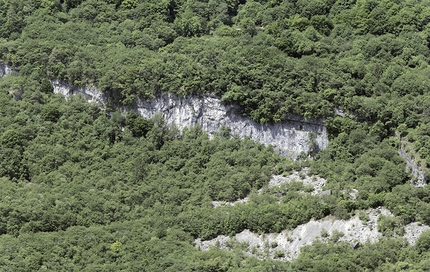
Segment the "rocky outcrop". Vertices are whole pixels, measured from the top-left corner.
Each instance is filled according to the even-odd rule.
[[[287,176],[277,175],[272,176],[272,178],[269,182],[268,187],[278,187],[284,184],[289,183],[293,181],[298,181],[303,183],[303,185],[313,188],[312,192],[309,193],[312,195],[319,195],[323,192],[323,188],[327,182],[325,179],[315,175],[309,175],[309,168],[304,166],[300,171],[296,171]]]
[[[220,249],[227,250],[238,248],[242,249],[246,254],[262,259],[292,260],[298,257],[303,246],[310,245],[317,241],[326,242],[330,241],[334,242],[341,241],[349,243],[351,248],[355,249],[365,243],[374,243],[384,236],[377,230],[377,222],[380,215],[389,216],[394,216],[386,207],[377,207],[379,208],[362,211],[348,220],[343,220],[337,219],[331,216],[318,220],[312,220],[293,229],[285,230],[279,233],[256,234],[248,230],[245,230],[232,236],[227,236],[221,235],[211,240],[202,240],[199,238],[194,241],[194,245],[201,250],[208,250],[212,247],[216,247]],[[305,185],[313,187],[312,195],[321,195],[327,191],[322,191],[326,181],[318,176],[309,176],[307,167],[298,172],[295,172],[285,177],[281,176],[273,176],[269,182],[268,187],[279,187],[286,183],[293,181],[301,181]],[[429,226],[414,222],[406,225],[405,224],[403,237],[413,246],[421,234],[425,231],[430,230]],[[249,199],[247,197],[234,202],[222,202],[216,201],[212,202],[214,208],[221,206],[233,206],[240,203],[246,203]],[[347,192],[353,200],[358,192],[354,189],[347,190]],[[364,216],[360,218],[359,214],[364,214]],[[262,192],[261,188],[258,193]]]
[[[224,126],[230,128],[232,135],[237,135],[242,138],[247,136],[253,140],[268,145],[273,145],[277,151],[286,156],[297,158],[301,152],[308,153],[310,145],[314,145],[317,151],[326,148],[328,144],[328,140],[326,131],[321,121],[307,121],[295,116],[290,116],[287,121],[280,123],[273,123],[259,124],[239,114],[240,108],[236,105],[223,105],[218,98],[210,96],[184,96],[173,94],[165,94],[157,97],[149,102],[141,102],[137,104],[136,109],[142,116],[149,118],[158,112],[162,113],[168,124],[174,124],[180,129],[193,126],[198,124],[211,136],[218,132],[220,128]],[[315,137],[314,143],[311,142],[309,133],[313,133]]]
[[[407,166],[408,169],[410,169],[411,175],[418,179],[412,184],[416,187],[422,187],[426,185],[426,181],[425,178],[424,173],[416,164],[407,154],[404,150],[400,148],[398,151],[398,153],[401,157],[405,159]]]
[[[218,98],[210,96],[187,96],[172,94],[163,94],[148,102],[143,100],[137,103],[134,109],[142,116],[146,118],[151,118],[157,113],[162,113],[168,125],[175,125],[181,130],[186,127],[191,127],[199,124],[211,137],[223,126],[230,128],[232,135],[237,135],[240,137],[249,137],[253,140],[268,145],[273,145],[277,151],[283,155],[296,158],[303,152],[307,153],[311,144],[318,151],[327,147],[328,143],[327,133],[321,121],[305,121],[296,116],[291,116],[288,121],[281,123],[275,123],[259,124],[239,114],[239,107],[235,105],[224,106]],[[87,101],[97,103],[104,105],[107,100],[103,93],[92,87],[71,87],[66,83],[59,81],[52,81],[54,89],[54,93],[59,93],[63,95],[67,98],[71,95],[80,94],[84,96]],[[310,132],[314,134],[314,142],[312,143],[309,136]]]
[[[296,171],[291,174],[286,176],[280,175],[273,175],[271,179],[268,184],[267,188],[279,187],[285,184],[288,184],[294,181],[297,182],[302,182],[306,186],[312,188],[312,191],[308,193],[314,196],[317,195],[322,196],[328,193],[330,190],[323,191],[323,187],[324,187],[327,181],[325,179],[315,175],[309,176],[309,168],[305,167],[299,171]],[[240,203],[246,203],[249,201],[249,197],[245,197],[245,198],[230,202],[226,201],[212,201],[213,207],[228,206],[233,206]],[[262,193],[266,190],[262,188],[257,191],[258,195]],[[277,195],[280,202],[281,195]],[[307,192],[301,191],[299,193],[305,193]]]
[[[426,185],[427,183],[426,176],[425,178],[424,172],[416,163],[407,153],[404,148],[404,146],[407,142],[407,140],[404,140],[399,133],[396,133],[396,136],[400,143],[398,151],[399,156],[400,156],[405,160],[406,164],[406,171],[411,173],[412,176],[416,178],[416,180],[410,183],[414,186],[417,187],[422,187]]]
[[[341,241],[348,242],[353,249],[357,248],[360,244],[376,242],[384,236],[377,231],[377,221],[380,215],[392,216],[391,212],[386,208],[380,207],[376,209],[370,209],[365,212],[368,216],[368,220],[364,222],[357,215],[348,220],[340,220],[329,217],[319,220],[312,220],[293,229],[289,230],[285,230],[280,233],[258,234],[245,230],[232,237],[221,235],[211,240],[203,241],[197,238],[193,244],[202,251],[208,250],[212,247],[216,247],[227,250],[235,248],[236,245],[243,249],[244,243],[247,247],[245,253],[249,254],[261,259],[265,259],[292,260],[298,257],[303,246],[310,245],[317,240],[324,242],[332,241],[334,242]],[[404,236],[410,244],[414,244],[423,231],[430,229],[428,226],[412,223],[405,226],[405,232]]]
[[[305,121],[296,116],[291,116],[288,121],[282,123],[266,124],[259,124],[239,114],[239,107],[235,105],[224,106],[219,99],[210,95],[196,96],[187,96],[172,94],[162,94],[150,101],[139,101],[133,109],[145,118],[150,118],[157,113],[162,113],[166,121],[170,125],[175,125],[181,130],[186,127],[198,125],[212,137],[222,127],[229,127],[232,135],[237,135],[242,138],[248,137],[255,141],[268,145],[273,145],[277,151],[283,155],[296,158],[303,152],[307,153],[311,144],[316,152],[327,147],[328,143],[327,133],[321,121]],[[67,98],[71,95],[80,94],[84,96],[87,101],[97,103],[104,105],[107,100],[103,93],[93,87],[74,87],[57,80],[53,80],[54,93],[59,93],[63,95]],[[314,134],[314,140],[310,140],[310,133]]]
[[[221,103],[220,99],[209,95],[197,96],[187,96],[172,94],[163,94],[150,101],[139,101],[134,109],[136,111],[146,118],[150,118],[157,113],[162,113],[166,121],[170,125],[175,125],[180,129],[200,125],[211,137],[222,127],[228,127],[232,135],[236,135],[242,138],[248,137],[255,141],[268,145],[273,145],[277,151],[283,155],[296,159],[301,153],[307,154],[311,146],[313,152],[317,152],[327,147],[328,141],[326,130],[321,120],[307,121],[302,118],[295,116],[289,116],[287,121],[280,123],[273,123],[259,124],[240,114],[240,108],[236,105],[230,105],[226,106]],[[106,104],[107,100],[106,96],[94,86],[79,87],[57,80],[51,80],[54,92],[64,95],[67,99],[70,95],[81,95],[89,102],[99,103],[102,107]],[[0,77],[9,74],[13,71],[10,66],[0,64]]]
[[[408,155],[404,150],[400,148],[399,151],[399,153],[400,157],[404,158],[406,162],[407,168],[415,178],[417,178],[416,182],[415,182],[412,184],[416,187],[422,187],[426,185],[426,180],[424,175],[424,171],[422,171],[414,161]]]
[[[2,77],[6,75],[11,74],[13,70],[12,69],[10,66],[2,64],[1,62],[0,64],[0,77]]]

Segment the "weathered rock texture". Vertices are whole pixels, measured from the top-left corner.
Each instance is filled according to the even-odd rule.
[[[3,77],[4,76],[12,73],[12,68],[10,66],[2,64],[1,62],[0,65],[0,77]]]
[[[309,168],[305,167],[299,171],[296,171],[291,174],[287,176],[278,175],[274,175],[270,181],[268,187],[280,186],[283,184],[289,183],[293,181],[298,181],[302,182],[305,186],[312,186],[313,190],[310,195],[319,195],[323,192],[323,188],[327,182],[325,179],[315,175],[311,176],[308,176]]]
[[[141,101],[137,104],[134,110],[140,113],[143,117],[150,118],[158,112],[162,113],[166,121],[170,125],[174,124],[181,130],[186,127],[200,125],[211,137],[223,126],[230,128],[232,135],[237,135],[242,138],[248,136],[253,140],[268,145],[273,145],[277,151],[283,155],[296,158],[303,152],[308,153],[310,144],[316,152],[327,147],[328,141],[326,130],[321,121],[306,121],[296,116],[290,116],[288,121],[281,123],[275,123],[259,124],[239,114],[239,107],[235,105],[224,106],[219,99],[211,96],[187,96],[172,94],[165,94],[157,97],[149,102]],[[107,99],[103,93],[92,86],[81,87],[73,86],[58,80],[51,80],[54,89],[54,93],[59,93],[67,97],[78,94],[83,95],[87,101],[98,103],[103,106],[106,103]],[[0,75],[2,76],[11,73],[12,69],[6,65],[0,64]],[[308,139],[311,132],[316,136],[313,142]]]
[[[302,182],[306,186],[310,186],[314,189],[309,193],[312,195],[322,195],[325,191],[323,193],[323,188],[327,181],[319,176],[308,176],[309,168],[306,167],[301,170],[294,172],[288,176],[278,175],[273,175],[271,180],[269,181],[268,188],[275,187],[279,187],[284,184],[287,184],[293,181]],[[226,206],[233,206],[240,203],[245,203],[249,201],[249,197],[245,197],[245,198],[234,201],[228,202],[230,201],[212,201],[212,205],[215,207]],[[266,189],[264,187],[260,189],[258,191],[259,195]]]
[[[326,148],[328,144],[327,133],[321,121],[305,121],[300,118],[292,116],[287,122],[272,124],[259,124],[239,114],[239,107],[234,105],[224,106],[219,99],[209,96],[193,97],[170,94],[160,96],[149,102],[139,102],[134,110],[138,112],[144,117],[149,118],[158,112],[162,113],[168,124],[174,124],[181,129],[198,124],[212,136],[223,126],[230,127],[232,134],[242,137],[247,136],[256,141],[269,145],[273,145],[283,154],[295,158],[302,152],[309,152],[309,133],[315,133],[316,151]],[[317,239],[325,241],[340,233],[344,236],[338,237],[340,241],[347,241],[352,244],[377,241],[382,235],[376,231],[376,222],[379,214],[392,215],[387,209],[381,208],[368,210],[369,220],[364,224],[357,216],[347,221],[327,218],[317,221],[313,220],[292,230],[286,230],[278,234],[267,234],[259,235],[246,230],[237,234],[233,237],[221,236],[209,241],[196,240],[195,245],[203,250],[208,250],[210,246],[217,246],[221,248],[228,248],[231,241],[248,244],[248,253],[261,258],[279,258],[278,251],[284,252],[285,256],[279,259],[290,260],[298,256],[301,247],[312,243]],[[82,87],[71,86],[67,83],[56,80],[51,80],[55,92],[68,97],[72,95],[82,95],[89,102],[93,102],[104,106],[107,100],[103,93],[92,86]],[[414,244],[419,235],[430,227],[411,223],[405,227],[405,236],[410,243]],[[399,154],[405,159],[412,169],[414,176],[418,177],[419,185],[425,179],[422,172],[403,150],[399,150]],[[269,186],[278,186],[283,183],[299,179],[301,173],[295,173],[287,177],[277,176],[270,182]],[[325,183],[323,179],[306,177],[303,181],[307,184],[315,187],[314,194],[320,193]],[[10,74],[14,71],[10,66],[0,63],[0,77]],[[246,202],[246,198],[240,202]]]
[[[53,86],[54,93],[58,93],[61,94],[67,98],[71,95],[82,95],[88,102],[97,103],[103,106],[104,106],[107,100],[103,93],[92,86],[80,87],[76,86],[72,86],[67,83],[57,80],[51,80],[51,82]]]
[[[202,250],[208,250],[212,247],[216,247],[227,250],[238,246],[243,249],[248,254],[263,259],[267,258],[285,260],[292,260],[298,257],[300,250],[303,246],[310,245],[318,239],[322,242],[333,241],[343,241],[347,242],[354,248],[360,245],[368,242],[373,243],[379,240],[383,235],[377,231],[377,220],[380,215],[392,216],[391,212],[385,208],[381,207],[376,209],[370,209],[365,212],[370,217],[365,223],[356,216],[348,220],[339,220],[328,217],[317,221],[313,220],[290,230],[285,230],[280,233],[256,234],[246,229],[232,237],[221,235],[211,240],[203,241],[197,238],[194,243],[196,247]],[[404,237],[413,245],[421,233],[429,229],[429,226],[420,226],[416,223],[406,224]]]
[[[293,229],[285,230],[280,233],[256,234],[246,229],[232,237],[221,235],[211,240],[204,241],[200,239],[194,240],[194,245],[201,250],[208,250],[212,247],[217,247],[221,249],[228,250],[237,247],[241,248],[245,253],[261,259],[269,258],[271,259],[292,260],[298,257],[303,246],[310,245],[317,240],[323,242],[334,241],[343,241],[347,242],[354,248],[367,242],[372,243],[377,242],[383,235],[377,231],[377,221],[380,215],[393,216],[391,212],[383,206],[376,209],[369,209],[363,212],[367,215],[367,220],[363,221],[357,215],[348,220],[343,220],[335,219],[332,215],[320,220],[312,220]],[[304,168],[299,172],[295,172],[288,176],[273,176],[268,185],[269,188],[279,186],[292,181],[300,181],[315,188],[311,194],[320,196],[323,192],[322,190],[327,181],[322,178],[308,175],[308,169]],[[414,245],[421,234],[425,231],[429,230],[430,226],[419,224],[415,222],[406,225],[404,237],[410,244]],[[212,202],[214,208],[221,206],[231,206],[240,203],[244,203],[248,201],[248,197],[234,202]],[[358,191],[356,190],[350,190],[349,194],[353,199]]]
[[[417,178],[416,182],[413,185],[416,187],[422,187],[426,185],[426,181],[425,178],[424,173],[416,164],[407,154],[404,150],[400,148],[398,151],[398,154],[405,159],[407,166],[410,170],[412,175],[416,178]]]
[[[305,121],[297,117],[292,116],[288,121],[281,123],[269,124],[259,124],[239,114],[239,107],[235,105],[224,106],[218,98],[208,96],[187,96],[172,94],[163,94],[148,102],[144,101],[138,102],[134,109],[142,116],[149,119],[157,113],[162,113],[166,121],[170,125],[175,125],[181,130],[186,127],[191,127],[199,124],[211,137],[223,126],[230,128],[232,135],[237,135],[242,138],[248,136],[253,140],[268,145],[273,145],[277,151],[283,155],[295,158],[297,158],[301,152],[308,153],[310,144],[315,144],[316,151],[326,148],[328,144],[328,140],[326,131],[321,121]],[[51,81],[54,88],[54,93],[59,93],[63,95],[67,98],[71,95],[80,94],[84,96],[87,101],[97,103],[104,105],[107,100],[103,93],[92,87],[77,87],[71,86],[66,83],[55,80]],[[315,136],[315,142],[311,143],[308,135],[313,132]]]
[[[309,148],[309,133],[314,133],[316,146],[317,151],[326,148],[328,144],[327,134],[322,122],[314,121],[305,121],[297,117],[291,116],[288,121],[281,123],[275,123],[259,124],[239,114],[239,107],[235,105],[224,106],[219,99],[211,96],[184,96],[172,94],[165,94],[157,97],[149,102],[141,102],[137,104],[136,110],[144,117],[149,118],[158,112],[162,113],[168,124],[174,124],[180,129],[193,126],[198,124],[211,136],[218,131],[223,126],[230,128],[232,135],[237,135],[242,138],[248,135],[252,140],[269,145],[273,145],[281,154],[295,158],[302,152],[308,152]]]

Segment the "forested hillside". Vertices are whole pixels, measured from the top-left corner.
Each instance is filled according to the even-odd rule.
[[[430,270],[430,234],[425,232],[414,247],[399,237],[404,225],[411,222],[430,224],[430,189],[412,187],[405,162],[397,153],[401,147],[425,173],[427,179],[430,175],[430,67],[430,1],[314,0],[276,1],[186,0],[0,0],[0,62],[12,66],[16,72],[0,79],[0,267],[5,271],[304,271]],[[167,92],[191,95],[216,95],[226,104],[239,104],[242,114],[260,123],[285,121],[289,113],[309,118],[324,118],[330,140],[329,147],[317,154],[307,154],[299,161],[293,162],[273,152],[273,148],[231,135],[228,129],[223,129],[212,140],[198,126],[181,131],[166,125],[161,115],[147,120],[132,112],[125,114],[116,110],[117,104],[131,108],[139,100],[149,100],[157,94]],[[241,250],[201,252],[192,245],[195,238],[209,239],[221,234],[232,235],[246,229],[259,233],[278,232],[327,215],[347,219],[358,210],[386,206],[396,217],[381,219],[379,228],[387,238],[375,244],[366,244],[353,251],[348,244],[332,242],[305,248],[299,258],[291,263],[256,259],[243,254]],[[287,174],[308,165],[311,172],[327,179],[326,189],[333,193],[323,197],[299,193],[305,188],[291,186],[275,196],[273,192],[255,193],[265,187],[273,174]],[[73,85],[93,85],[110,98],[106,112],[78,97],[67,99],[53,93],[49,79],[58,79]],[[211,201],[233,201],[250,195],[250,202],[214,208]],[[358,191],[356,199],[347,195],[350,188]]]

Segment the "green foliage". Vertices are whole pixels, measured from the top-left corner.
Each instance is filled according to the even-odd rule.
[[[0,143],[2,146],[11,148],[16,147],[20,148],[19,147],[22,142],[22,137],[19,132],[13,129],[6,130],[3,134],[0,139]]]
[[[327,230],[323,229],[322,229],[321,233],[321,237],[323,238],[327,238],[329,236],[329,232]]]
[[[394,217],[390,216],[380,215],[378,219],[377,226],[378,231],[382,233],[385,236],[389,237],[395,235],[402,235],[404,234],[404,230],[400,224],[400,222]]]
[[[46,77],[61,79],[76,85],[94,84],[124,105],[132,105],[137,98],[149,99],[159,92],[171,92],[183,94],[213,93],[222,97],[224,102],[240,104],[243,113],[258,122],[282,121],[291,113],[308,117],[333,117],[333,108],[339,107],[348,112],[355,113],[377,124],[374,134],[385,138],[393,128],[409,119],[406,125],[413,127],[414,112],[426,110],[425,105],[413,101],[425,101],[429,84],[426,78],[429,57],[427,19],[429,11],[425,3],[417,2],[411,5],[389,1],[381,3],[361,1],[345,4],[336,1],[271,2],[249,1],[245,3],[226,1],[157,2],[128,0],[124,1],[82,1],[70,0],[61,5],[58,1],[14,1],[2,4],[2,37],[8,38],[0,42],[0,59],[17,67],[25,74],[39,73],[37,82],[43,86],[41,92],[51,92]],[[405,97],[414,94],[410,103]],[[392,103],[386,103],[387,99],[392,99]]]
[[[418,239],[415,246],[418,251],[421,252],[427,252],[430,248],[430,231],[426,231],[422,233]]]
[[[125,122],[127,127],[132,133],[134,137],[139,137],[146,136],[149,131],[151,130],[152,126],[151,122],[141,117],[135,113],[133,112],[127,114],[126,122]]]
[[[318,244],[308,249],[292,264],[258,260],[223,251],[198,252],[191,244],[194,237],[211,238],[220,234],[229,235],[248,229],[257,232],[277,232],[330,214],[347,219],[357,210],[384,205],[394,213],[394,218],[381,216],[377,226],[386,236],[401,235],[403,224],[415,221],[430,224],[430,188],[411,188],[404,164],[396,149],[404,148],[427,173],[430,164],[429,71],[429,1],[341,1],[329,0],[307,1],[231,1],[41,0],[0,0],[0,60],[20,73],[0,79],[0,160],[1,204],[0,237],[3,256],[0,265],[14,271],[60,270],[189,271],[303,271],[424,270],[429,268],[425,233],[411,250],[402,240],[387,240],[352,251],[347,244],[338,243],[341,233],[333,233],[328,245]],[[274,154],[272,149],[234,136],[228,128],[222,128],[211,141],[199,126],[182,131],[168,127],[160,115],[148,121],[131,111],[125,116],[115,110],[115,106],[132,108],[139,99],[150,100],[163,91],[186,95],[216,94],[226,104],[240,105],[241,114],[261,123],[288,121],[293,113],[308,120],[323,117],[331,143],[325,151],[317,150],[315,134],[311,134],[307,143],[311,148],[302,158],[313,157],[314,162],[292,163]],[[311,196],[299,192],[311,190],[296,182],[258,195],[252,194],[267,184],[272,173],[285,174],[309,163],[311,172],[327,179],[326,189],[333,190],[330,196]],[[108,113],[73,96],[67,101],[53,94],[50,79],[62,80],[74,85],[94,85],[110,97]],[[211,200],[232,201],[250,196],[250,203],[213,209]],[[356,198],[348,194],[351,188],[358,191]]]
[[[283,258],[285,255],[285,253],[281,250],[277,250],[276,253],[276,258]]]
[[[344,233],[340,231],[336,230],[333,230],[332,234],[330,238],[330,240],[334,243],[338,242],[340,238],[342,238],[344,235]]]
[[[108,114],[78,97],[70,97],[68,102],[56,95],[37,92],[41,103],[33,103],[33,94],[28,93],[18,102],[8,95],[2,87],[0,94],[3,105],[0,120],[2,127],[0,142],[1,207],[0,238],[2,246],[9,247],[12,238],[17,246],[1,262],[0,266],[20,271],[20,267],[30,267],[34,271],[45,267],[57,271],[59,258],[68,267],[79,270],[89,267],[146,271],[176,271],[186,267],[235,267],[253,267],[254,259],[219,253],[222,260],[213,262],[212,253],[200,253],[191,245],[195,237],[212,237],[248,228],[267,231],[281,228],[274,220],[280,212],[279,206],[264,207],[264,203],[217,209],[212,207],[211,200],[234,200],[247,196],[251,190],[256,191],[267,183],[276,164],[286,163],[286,159],[275,154],[272,149],[247,139],[232,138],[224,128],[212,141],[200,127],[189,128],[180,133],[173,127],[168,127],[160,114],[149,121],[133,113],[123,116],[117,112]],[[249,218],[261,218],[270,212],[270,216],[258,223]],[[26,248],[27,259],[19,261]],[[181,252],[180,261],[174,252]],[[244,259],[247,264],[240,264]]]
[[[379,242],[374,244],[367,243],[353,250],[349,244],[345,242],[324,244],[320,242],[316,243],[311,247],[309,246],[302,249],[302,252],[298,259],[292,262],[291,269],[293,271],[361,271],[365,270],[376,271],[399,271],[392,267],[406,267],[413,271],[414,267],[418,272],[425,262],[425,256],[419,257],[413,249],[414,248],[410,246],[402,239],[384,239]]]
[[[61,114],[62,113],[58,110],[57,105],[51,104],[45,104],[41,112],[41,117],[46,121],[55,122],[60,118]]]

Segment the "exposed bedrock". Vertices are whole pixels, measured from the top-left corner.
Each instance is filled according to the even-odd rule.
[[[287,121],[280,123],[275,123],[259,124],[246,117],[241,116],[239,113],[240,108],[236,105],[230,105],[226,106],[221,103],[220,99],[208,95],[198,96],[188,96],[172,94],[161,94],[150,101],[140,101],[135,105],[134,110],[142,116],[149,119],[157,113],[162,113],[166,121],[170,125],[175,125],[181,130],[186,127],[191,127],[195,125],[200,125],[211,137],[223,126],[230,128],[232,135],[237,135],[242,138],[248,136],[253,140],[268,145],[273,145],[277,151],[283,155],[296,158],[303,152],[307,153],[311,144],[316,151],[326,148],[328,144],[328,140],[326,130],[321,120],[305,121],[301,118],[296,116],[290,116]],[[87,101],[104,104],[107,100],[103,93],[92,87],[75,87],[71,86],[66,83],[55,80],[52,83],[54,87],[54,93],[58,93],[63,94],[66,98],[71,95],[82,94]],[[311,141],[310,132],[316,137]]]
[[[2,64],[1,62],[0,65],[0,77],[3,77],[4,76],[12,73],[12,68],[10,66]]]
[[[426,185],[427,181],[424,174],[424,171],[421,170],[413,160],[413,159],[409,157],[407,153],[402,149],[400,148],[398,151],[398,153],[401,157],[405,159],[407,166],[407,170],[410,170],[411,174],[418,180],[412,184],[416,187],[422,187]]]
[[[212,247],[228,250],[230,245],[235,243],[245,243],[247,246],[244,253],[263,259],[293,260],[298,257],[303,246],[309,245],[313,244],[316,240],[323,242],[333,241],[334,242],[341,241],[349,243],[353,249],[366,243],[374,243],[380,240],[383,236],[377,229],[377,222],[380,215],[393,216],[389,210],[383,207],[375,209],[369,209],[364,212],[369,216],[367,221],[360,220],[357,215],[348,220],[341,220],[328,217],[318,220],[312,220],[293,229],[283,231],[279,233],[273,233],[259,234],[246,230],[236,234],[232,237],[221,235],[211,240],[204,241],[200,239],[194,240],[194,245],[198,248],[204,251],[208,250]],[[419,236],[425,231],[430,230],[429,226],[423,225],[416,223],[411,223],[405,226],[405,233],[403,236],[411,245],[415,244]],[[279,251],[283,255],[277,256]]]
[[[71,95],[82,95],[88,102],[97,103],[101,105],[105,104],[107,100],[105,96],[102,92],[91,86],[82,87],[76,86],[71,86],[70,84],[57,80],[51,80],[52,86],[53,84],[53,89],[54,93],[56,93],[61,94],[67,98]]]
[[[288,121],[280,123],[273,123],[259,124],[239,114],[240,108],[236,105],[224,106],[218,98],[210,96],[184,96],[173,94],[165,94],[157,97],[149,102],[138,102],[136,109],[141,115],[147,118],[152,117],[156,112],[161,112],[165,118],[168,124],[174,124],[180,129],[198,124],[212,137],[223,126],[230,128],[232,135],[237,135],[242,138],[248,136],[253,140],[268,145],[273,145],[281,154],[295,158],[302,152],[308,153],[310,145],[315,144],[316,151],[326,148],[328,144],[328,140],[326,130],[321,121],[305,121],[298,117],[291,116]],[[310,133],[313,133],[315,137],[314,143],[310,138]]]
[[[190,127],[196,125],[200,125],[211,137],[223,126],[230,128],[232,135],[237,135],[242,138],[247,136],[253,140],[268,145],[273,145],[277,151],[283,155],[296,158],[302,153],[308,154],[310,147],[316,152],[328,146],[328,139],[326,130],[321,120],[315,120],[309,121],[297,116],[289,116],[286,121],[279,123],[273,123],[259,124],[246,117],[240,115],[240,108],[236,105],[222,105],[220,99],[209,95],[195,96],[188,96],[172,94],[161,94],[150,101],[139,101],[133,109],[145,118],[150,118],[159,112],[163,115],[166,121],[170,125],[175,125],[181,130],[186,127]],[[54,88],[54,93],[58,93],[63,95],[67,98],[71,95],[81,95],[89,102],[97,103],[103,106],[107,102],[107,98],[103,93],[93,86],[79,87],[57,80],[50,80]],[[6,65],[0,64],[0,75],[3,76],[12,73],[11,67]]]

